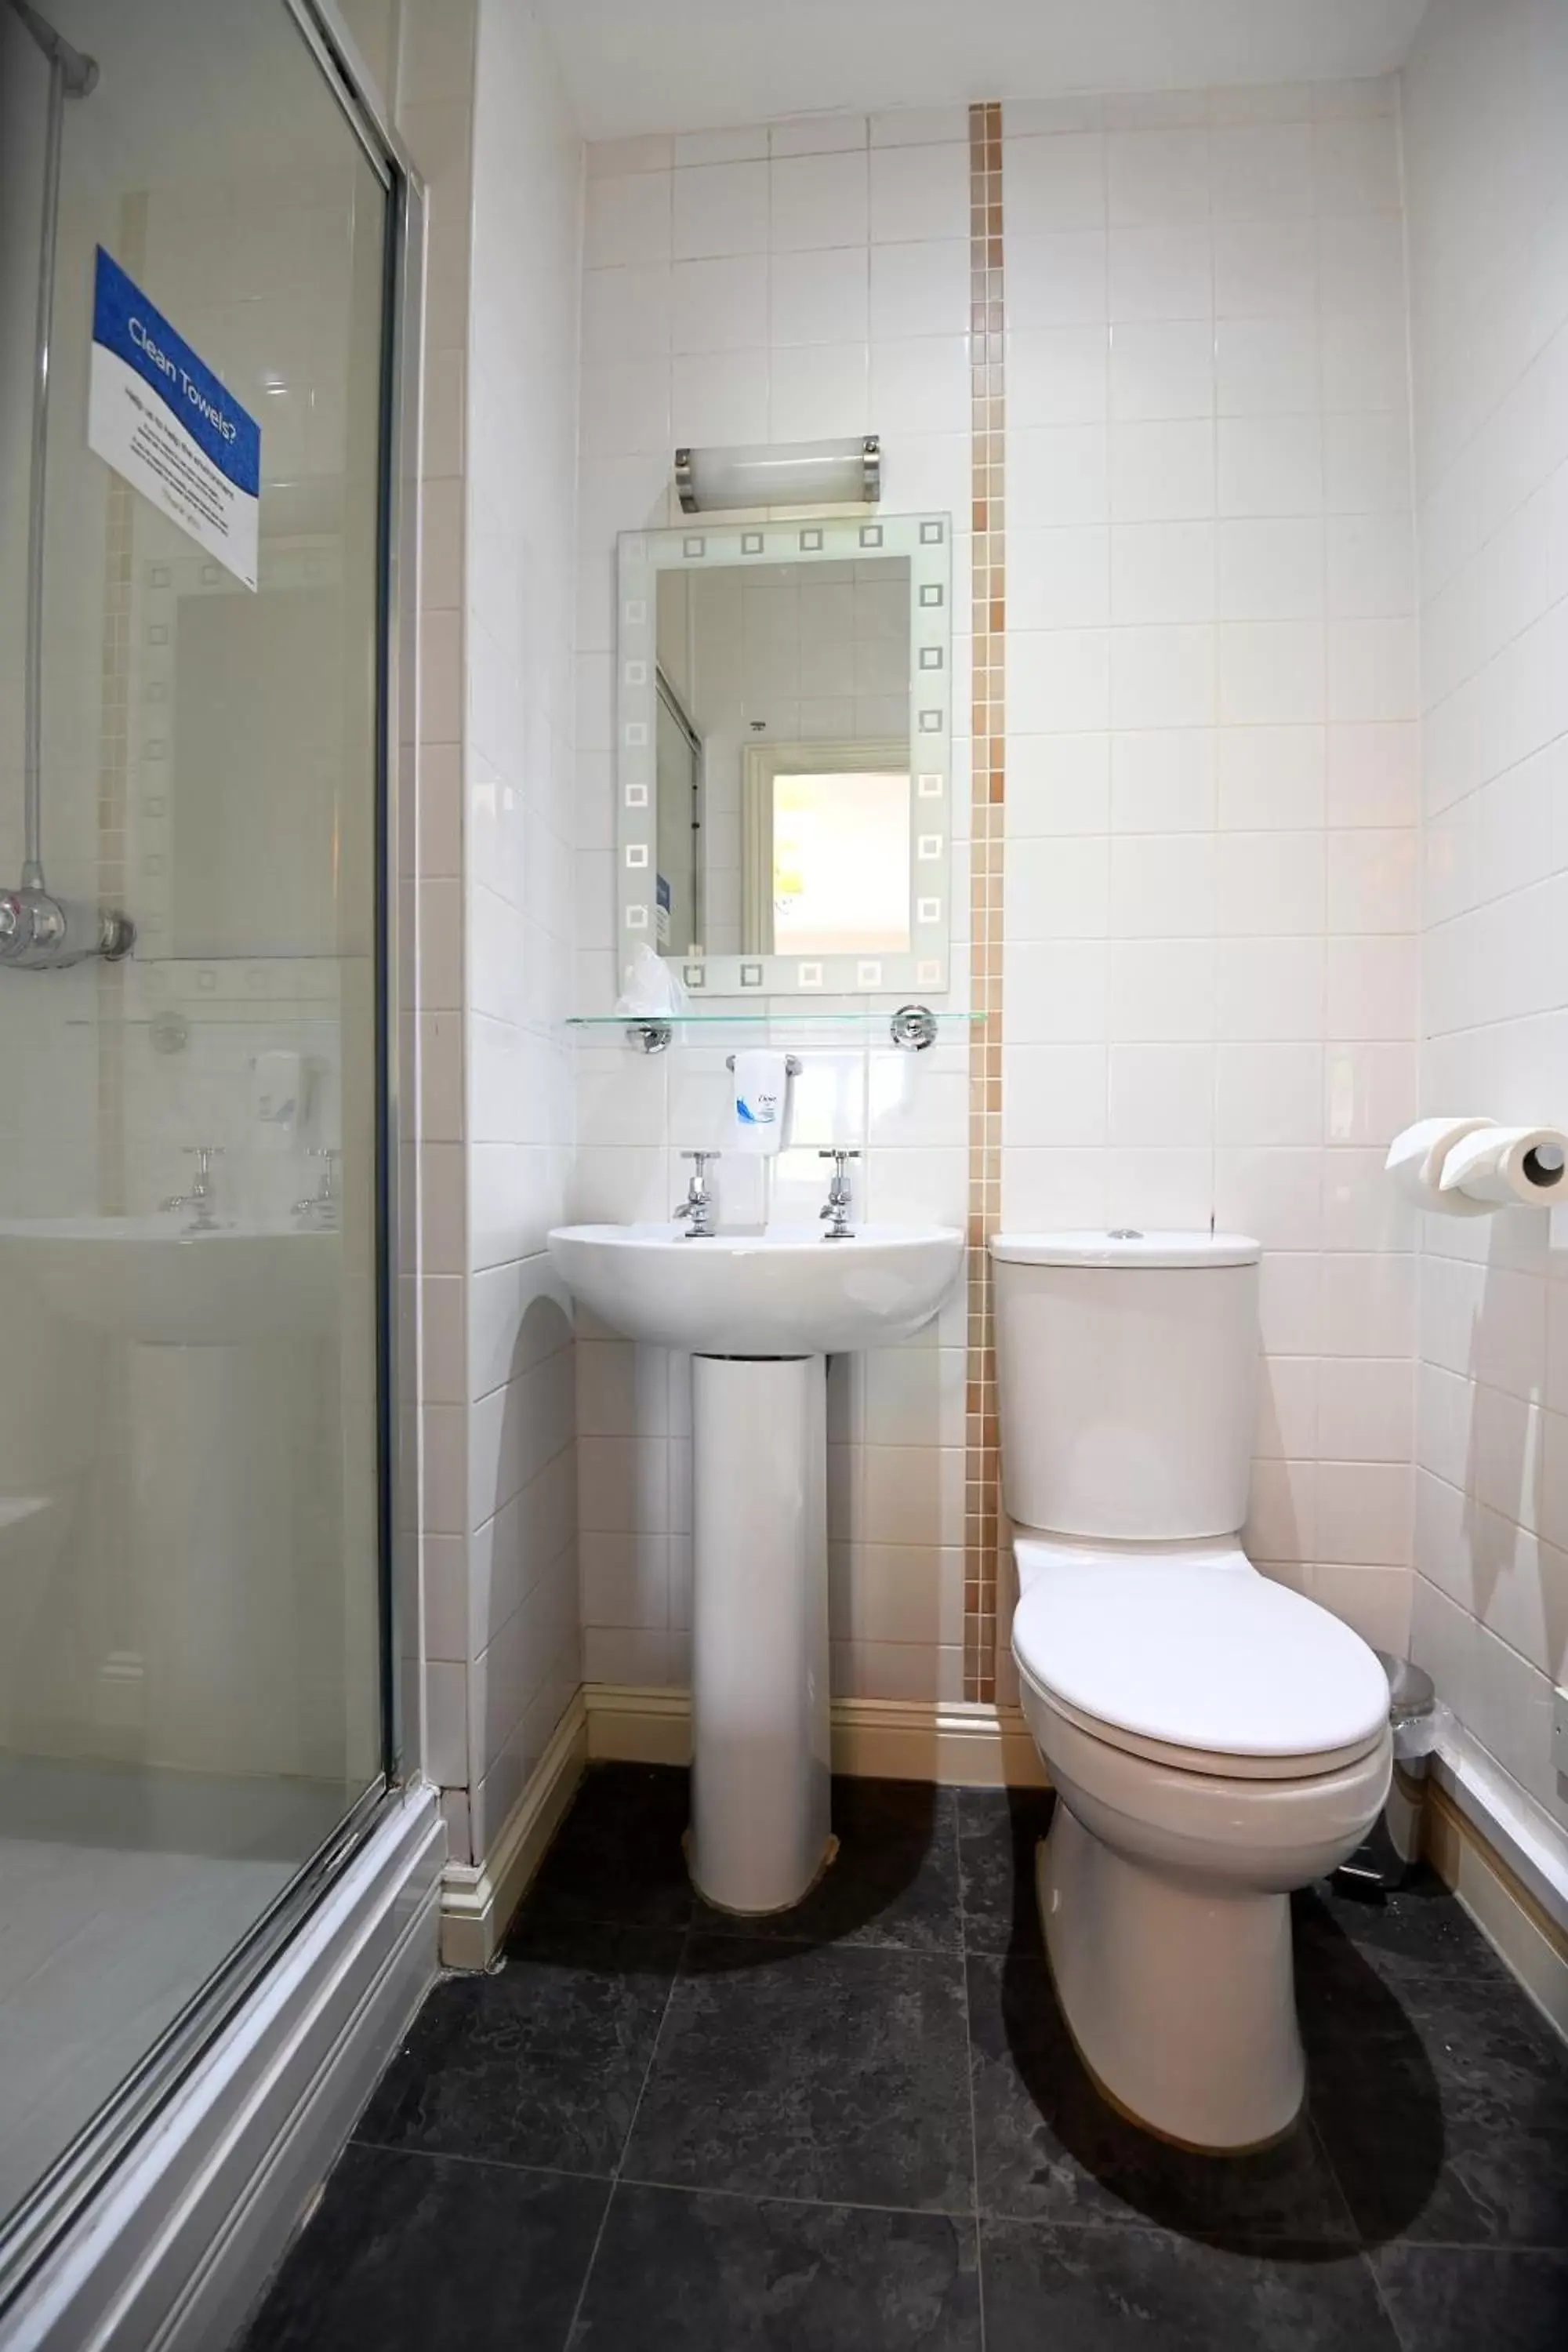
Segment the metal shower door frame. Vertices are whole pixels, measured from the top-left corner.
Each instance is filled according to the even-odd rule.
[[[416,961],[412,923],[405,915],[416,870],[417,616],[420,414],[426,231],[424,184],[332,0],[277,0],[307,43],[388,195],[382,356],[382,493],[378,558],[377,836],[377,1147],[379,1640],[383,1713],[383,1769],[334,1830],[23,2201],[0,2232],[0,2315],[115,2174],[199,2059],[229,2024],[399,1800],[400,1787],[418,1778],[416,1350],[404,1339],[405,1305],[416,1296]]]

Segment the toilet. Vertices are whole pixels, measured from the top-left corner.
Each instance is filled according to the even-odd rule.
[[[1289,1895],[1350,1855],[1383,1807],[1392,1770],[1387,1676],[1371,1648],[1337,1617],[1256,1570],[1242,1549],[1256,1404],[1258,1243],[1227,1234],[1066,1232],[992,1239],[1004,1505],[1014,1524],[1019,1593],[1011,1633],[1022,1706],[1058,1800],[1037,1866],[1047,1953],[1065,2018],[1081,2057],[1111,2103],[1147,2130],[1193,2149],[1235,2152],[1268,2144],[1290,2128],[1304,2096],[1304,2061],[1294,2001]]]

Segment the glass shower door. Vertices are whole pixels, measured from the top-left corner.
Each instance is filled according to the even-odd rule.
[[[121,910],[135,932],[131,954],[49,970],[0,967],[0,2217],[16,2209],[384,1771],[380,781],[390,185],[283,0],[49,0],[49,23],[98,72],[62,109],[48,372],[37,693],[29,679],[28,529],[50,65],[42,34],[0,5],[0,892],[38,864],[60,900]],[[256,436],[254,564],[246,577],[247,511],[219,530],[188,449],[193,413]],[[131,434],[159,439],[171,477],[161,485]],[[37,741],[36,813],[28,814],[28,739]],[[106,286],[122,341],[105,344]]]

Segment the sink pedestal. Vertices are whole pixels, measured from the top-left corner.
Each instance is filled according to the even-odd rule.
[[[756,1914],[787,1907],[804,1895],[823,1865],[830,1835],[830,1759],[827,1588],[826,1357],[820,1354],[790,1358],[693,1357],[694,1570],[692,1811],[689,1866],[700,1894],[728,1911]]]
[[[677,1226],[572,1226],[551,1231],[551,1256],[578,1298],[625,1337],[693,1356],[694,1507],[693,1783],[689,1867],[698,1889],[716,1905],[742,1915],[786,1908],[805,1894],[827,1858],[830,1836],[826,1357],[909,1339],[937,1313],[963,1265],[964,1237],[957,1229],[864,1226],[827,1245],[817,1225],[689,1239]]]

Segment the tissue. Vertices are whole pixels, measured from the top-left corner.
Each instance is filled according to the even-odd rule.
[[[639,944],[625,973],[626,986],[615,1007],[616,1013],[637,1018],[668,1018],[679,1015],[689,1005],[688,992],[672,966],[645,942]]]
[[[739,1052],[733,1056],[735,1149],[749,1156],[774,1157],[784,1148],[788,1123],[789,1094],[789,1066],[786,1054],[770,1049],[755,1048]]]
[[[1468,1202],[1473,1212],[1517,1204],[1552,1208],[1568,1201],[1568,1130],[1550,1127],[1508,1127],[1489,1125],[1465,1138],[1446,1156],[1439,1184],[1447,1206],[1449,1197]]]
[[[1384,1165],[1401,1192],[1421,1209],[1458,1215],[1486,1213],[1486,1204],[1441,1189],[1447,1158],[1456,1146],[1477,1131],[1490,1129],[1492,1123],[1483,1118],[1432,1117],[1418,1122],[1394,1137]]]

